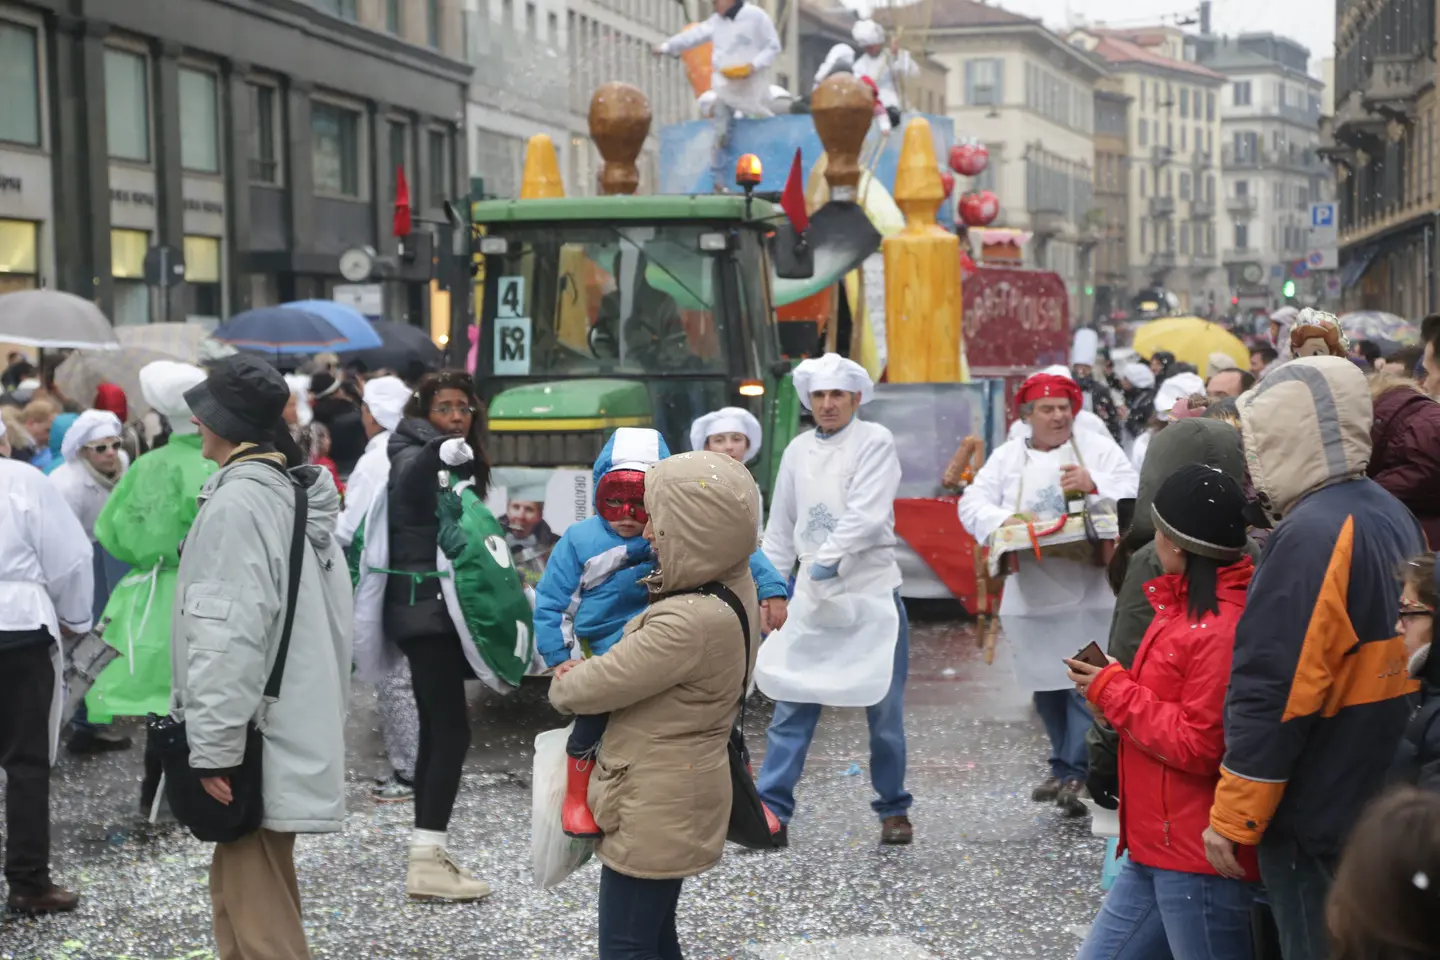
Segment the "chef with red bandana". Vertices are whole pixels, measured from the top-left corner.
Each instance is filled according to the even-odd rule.
[[[570,668],[566,664],[603,654],[621,639],[626,623],[645,609],[650,597],[643,579],[656,569],[650,544],[642,535],[649,518],[643,502],[646,469],[670,454],[660,432],[647,428],[617,428],[593,465],[595,515],[570,526],[556,544],[536,590],[535,622],[537,650],[559,677]],[[609,718],[603,715],[577,716],[566,748],[570,759],[562,818],[565,831],[575,837],[599,836],[586,799],[590,773]],[[758,549],[750,562],[760,601],[787,596],[787,584]]]
[[[1021,687],[1030,692],[1051,741],[1050,776],[1031,793],[1035,802],[1054,802],[1072,816],[1086,811],[1081,799],[1088,768],[1085,734],[1093,722],[1082,697],[1076,694],[1063,661],[1093,641],[1105,649],[1115,600],[1103,567],[1088,561],[1020,554],[1019,569],[1007,578],[998,615]],[[1030,376],[1017,392],[1016,403],[1030,430],[996,448],[959,501],[959,517],[966,530],[982,545],[1003,525],[1060,519],[1067,515],[1067,500],[1080,493],[1090,501],[1134,499],[1139,477],[1124,452],[1106,431],[1075,430],[1075,415],[1084,399],[1076,382],[1065,376],[1042,372]]]

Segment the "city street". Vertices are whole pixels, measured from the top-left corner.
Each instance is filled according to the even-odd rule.
[[[915,623],[907,714],[916,842],[911,848],[878,848],[878,826],[870,813],[864,712],[832,711],[823,719],[801,788],[788,851],[757,855],[731,846],[721,866],[684,886],[679,917],[681,940],[689,960],[928,960],[938,958],[1002,960],[1071,956],[1098,904],[1102,843],[1088,834],[1088,821],[1064,820],[1054,807],[1031,804],[1028,790],[1044,774],[1045,739],[1039,723],[1014,687],[1003,645],[994,667],[983,664],[966,625]],[[536,890],[529,875],[529,751],[535,734],[559,722],[543,701],[544,685],[528,685],[507,702],[477,697],[472,705],[475,739],[449,837],[456,859],[496,887],[493,897],[474,905],[411,904],[402,895],[411,805],[376,805],[369,797],[370,781],[382,768],[372,692],[357,687],[352,717],[350,815],[344,834],[300,839],[296,856],[309,937],[315,957],[584,960],[594,957],[598,868],[591,864],[551,892]],[[53,779],[56,879],[84,895],[77,914],[35,921],[8,918],[0,929],[2,960],[197,960],[214,957],[206,881],[210,850],[175,827],[140,826],[135,812],[140,753],[138,746],[126,754],[62,760]],[[751,710],[748,737],[759,754],[769,706]]]

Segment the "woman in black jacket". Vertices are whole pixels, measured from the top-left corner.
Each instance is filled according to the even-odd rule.
[[[1411,676],[1421,682],[1420,703],[1401,740],[1393,773],[1395,778],[1429,790],[1440,791],[1440,658],[1433,650],[1434,629],[1437,605],[1440,600],[1440,577],[1435,554],[1425,553],[1408,562],[1402,572],[1403,589],[1397,627],[1405,636]]]
[[[457,866],[446,853],[446,834],[470,740],[464,681],[473,678],[444,599],[437,569],[437,478],[442,467],[475,481],[475,490],[482,500],[488,487],[489,469],[482,446],[484,415],[470,376],[457,370],[426,374],[404,411],[405,416],[389,440],[388,520],[389,566],[382,613],[385,638],[397,645],[409,661],[420,722],[419,743],[415,773],[415,824],[410,847],[407,893],[414,899],[473,900],[489,895],[490,887]]]

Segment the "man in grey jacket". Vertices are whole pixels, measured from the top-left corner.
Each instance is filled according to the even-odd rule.
[[[263,821],[260,830],[235,842],[217,844],[209,876],[215,933],[220,960],[309,958],[292,855],[295,833],[339,832],[344,820],[345,723],[349,689],[353,619],[349,575],[333,534],[340,498],[330,474],[284,454],[281,416],[290,392],[279,372],[253,357],[237,354],[218,363],[207,379],[184,394],[201,432],[203,454],[221,466],[200,491],[198,516],[182,548],[174,609],[172,714],[185,719],[192,768],[202,773],[204,789],[221,804],[233,801],[230,778],[241,765],[250,721],[262,732]],[[273,702],[262,695],[278,651],[288,599],[289,559],[295,519],[294,483],[308,492],[307,540],[282,688]]]

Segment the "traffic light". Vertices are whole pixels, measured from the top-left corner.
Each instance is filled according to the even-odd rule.
[[[1094,288],[1093,285],[1087,284],[1084,289],[1085,296],[1093,296],[1094,292]]]
[[[1286,299],[1293,298],[1295,294],[1296,286],[1294,280],[1286,280],[1282,287],[1282,294]]]

